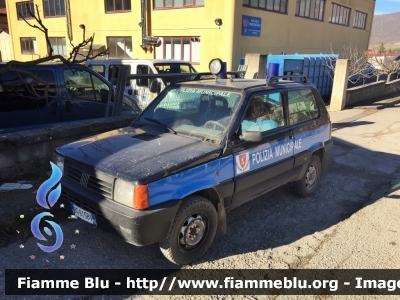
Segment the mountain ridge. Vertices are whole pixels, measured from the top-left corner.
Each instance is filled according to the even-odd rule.
[[[387,48],[396,44],[399,49],[400,47],[400,12],[396,13],[387,14],[379,15],[374,15],[373,19],[373,23],[371,33],[370,42],[370,46],[379,46],[382,42]]]

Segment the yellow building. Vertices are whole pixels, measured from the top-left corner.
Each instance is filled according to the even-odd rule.
[[[188,60],[200,71],[207,71],[210,59],[218,57],[227,62],[228,70],[237,69],[240,57],[245,57],[246,53],[270,53],[274,54],[291,53],[325,53],[342,48],[342,46],[351,44],[367,50],[371,29],[376,0],[183,0],[36,0],[32,1],[6,0],[9,28],[12,40],[13,54],[15,59],[25,61],[46,56],[48,51],[43,33],[25,23],[20,14],[32,23],[26,8],[26,3],[32,8],[37,5],[44,24],[48,29],[50,40],[56,53],[67,55],[70,48],[68,40],[67,24],[71,28],[73,44],[78,44],[85,37],[95,34],[94,42],[97,48],[103,45],[110,49],[109,58],[167,58]],[[146,35],[160,38],[162,42],[161,46],[146,52],[142,49],[141,6],[142,2],[147,2],[146,23]],[[68,4],[70,8],[70,21],[66,16]]]

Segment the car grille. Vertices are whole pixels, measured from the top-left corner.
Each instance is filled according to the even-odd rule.
[[[61,196],[64,199],[62,200],[67,200],[72,203],[81,208],[91,213],[95,214],[96,217],[104,218],[103,214],[102,213],[99,209],[97,209],[91,205],[82,201],[79,199],[65,192],[63,192],[62,191]]]
[[[64,165],[64,177],[91,190],[102,195],[107,198],[112,199],[113,183],[113,179],[105,176],[94,176],[92,175],[77,169],[70,165]]]

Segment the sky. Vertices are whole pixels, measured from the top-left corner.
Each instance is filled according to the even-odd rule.
[[[383,14],[387,14],[391,13],[400,12],[400,0],[376,0],[375,10],[375,14],[379,14],[379,15]]]

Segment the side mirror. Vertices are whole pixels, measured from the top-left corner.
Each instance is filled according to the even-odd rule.
[[[153,80],[150,84],[150,88],[149,89],[151,93],[157,93],[157,95],[160,91],[160,84],[157,80]]]
[[[241,140],[252,142],[258,142],[262,141],[262,136],[261,132],[257,131],[245,131],[240,137]]]

